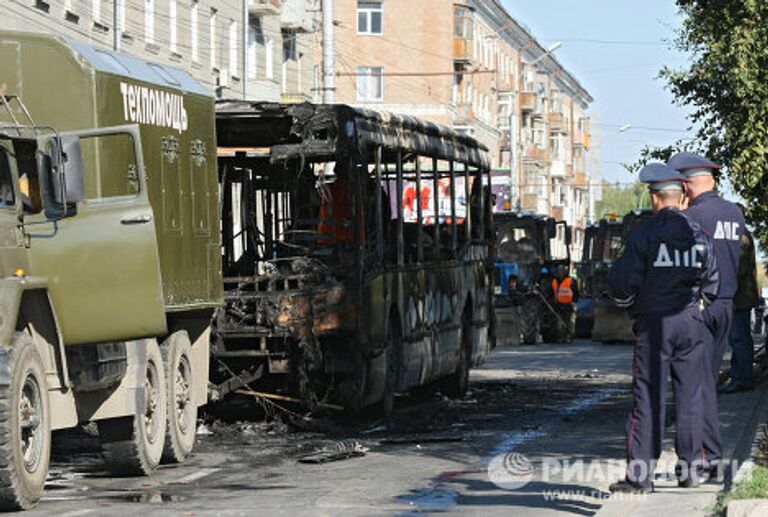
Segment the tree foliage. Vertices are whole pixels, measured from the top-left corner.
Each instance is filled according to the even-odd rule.
[[[722,165],[736,191],[745,201],[757,236],[764,249],[768,246],[768,0],[676,0],[685,20],[674,42],[677,47],[691,56],[690,65],[683,69],[664,68],[661,74],[666,80],[678,103],[692,108],[691,121],[698,128],[696,141],[687,146],[705,154]],[[646,149],[643,159],[658,158],[676,148],[681,148],[681,141],[667,149]]]
[[[639,208],[650,208],[650,199],[648,195],[646,186],[638,182],[630,186],[622,186],[618,184],[614,184],[604,181],[602,187],[602,200],[596,203],[596,217],[601,218],[609,214],[614,214],[620,217],[632,210]]]

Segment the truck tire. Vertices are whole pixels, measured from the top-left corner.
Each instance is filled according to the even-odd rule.
[[[165,370],[167,402],[167,423],[162,461],[168,463],[181,463],[191,454],[195,441],[197,417],[197,406],[192,396],[195,382],[192,369],[192,347],[187,331],[180,331],[172,334],[166,341],[161,348]]]
[[[536,344],[538,340],[539,329],[538,302],[527,300],[521,307],[521,323],[522,343],[529,345]]]
[[[387,346],[384,352],[385,356],[386,372],[384,391],[382,398],[378,404],[378,411],[382,417],[389,417],[392,413],[394,409],[395,396],[398,390],[400,376],[402,353],[402,335],[399,318],[395,315],[390,317],[390,322],[387,337]]]
[[[532,345],[537,343],[538,333],[536,327],[535,322],[530,322],[525,324],[522,336],[522,342],[528,345]]]
[[[444,378],[441,382],[441,390],[444,395],[453,398],[460,398],[466,395],[469,385],[469,376],[472,360],[472,343],[471,334],[472,322],[471,311],[468,305],[463,312],[461,322],[459,329],[459,355],[456,369],[454,373]]]
[[[0,351],[0,361],[8,367],[3,369],[9,374],[6,384],[0,385],[0,510],[22,510],[34,507],[42,495],[48,472],[51,447],[50,412],[45,375],[41,359],[30,336],[23,332],[15,332],[11,346]]]
[[[116,476],[136,476],[149,475],[160,463],[165,441],[167,400],[165,375],[162,358],[157,342],[153,340],[148,347],[147,362],[144,376],[145,392],[143,407],[138,409],[136,415],[102,420],[97,422],[100,437],[108,469]]]

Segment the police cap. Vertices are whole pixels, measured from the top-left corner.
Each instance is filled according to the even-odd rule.
[[[714,175],[721,167],[708,159],[698,154],[687,152],[680,152],[675,154],[667,161],[667,165],[672,168],[683,173],[686,177],[690,177],[705,174]]]
[[[649,163],[642,168],[640,172],[640,181],[644,183],[648,183],[650,189],[655,191],[668,190],[683,190],[683,184],[688,181],[682,174],[662,163]]]

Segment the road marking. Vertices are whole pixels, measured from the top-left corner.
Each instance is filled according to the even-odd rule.
[[[93,512],[96,510],[90,509],[83,509],[79,510],[75,510],[67,512],[62,514],[61,517],[76,517],[88,514]]]
[[[207,469],[194,472],[177,480],[170,482],[176,484],[184,484],[193,482],[209,475],[222,469],[218,468],[211,469]]]

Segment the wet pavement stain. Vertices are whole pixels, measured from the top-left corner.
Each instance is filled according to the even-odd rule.
[[[104,496],[98,497],[98,501],[122,502],[148,504],[160,504],[181,502],[186,500],[186,497],[178,494],[173,494],[162,492],[133,492],[129,493]]]

